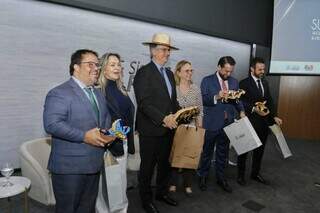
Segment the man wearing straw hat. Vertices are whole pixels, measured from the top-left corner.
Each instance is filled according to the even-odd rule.
[[[152,197],[151,182],[154,169],[157,164],[156,191],[156,200],[160,201],[172,206],[176,206],[177,202],[168,195],[168,184],[170,171],[169,156],[172,144],[173,135],[173,131],[177,126],[173,114],[178,110],[179,106],[176,98],[176,94],[174,76],[172,72],[164,67],[169,58],[171,50],[178,50],[178,48],[172,46],[170,36],[164,33],[157,33],[152,37],[152,41],[143,43],[145,45],[149,46],[150,50],[151,62],[139,69],[136,75],[133,83],[137,104],[136,127],[139,133],[140,151],[141,160],[139,176],[139,190],[143,208],[147,213],[155,213],[159,212],[154,203]]]

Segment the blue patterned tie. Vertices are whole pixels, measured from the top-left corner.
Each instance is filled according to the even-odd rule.
[[[172,94],[172,90],[171,92],[172,88],[169,80],[168,82],[165,77],[165,68],[163,67],[160,68],[160,73],[163,78],[163,79],[165,82],[170,98]]]
[[[99,110],[98,105],[94,97],[93,88],[91,87],[87,87],[83,89],[86,91],[86,92],[89,98],[91,104],[94,111],[99,125]]]

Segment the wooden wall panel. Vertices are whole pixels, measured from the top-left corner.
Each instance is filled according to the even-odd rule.
[[[280,92],[278,102],[278,116],[284,120],[283,130],[285,135],[290,138],[304,139],[308,139],[320,141],[320,76],[282,76],[280,82]]]

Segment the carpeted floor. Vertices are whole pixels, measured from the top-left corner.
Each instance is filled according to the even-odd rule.
[[[212,169],[209,179],[209,187],[205,193],[198,190],[196,176],[194,179],[194,194],[193,198],[187,198],[182,191],[182,188],[178,188],[178,192],[174,196],[179,202],[179,207],[172,207],[162,203],[155,202],[160,212],[173,213],[246,213],[254,212],[269,213],[320,213],[320,186],[315,184],[320,182],[320,141],[287,140],[293,156],[284,161],[275,145],[273,136],[269,138],[263,164],[262,175],[272,183],[269,187],[258,183],[247,178],[248,182],[247,186],[243,187],[236,183],[236,167],[232,166],[228,167],[226,172],[229,182],[233,189],[233,193],[231,194],[225,192],[215,184],[214,174]],[[142,212],[137,188],[128,190],[129,208],[129,213],[137,213]],[[30,199],[30,213],[54,212],[54,208],[44,206]],[[16,196],[11,199],[12,212],[23,212],[23,196]],[[9,205],[6,199],[0,199],[0,212],[8,212]],[[136,172],[128,172],[128,181],[130,185],[136,185]],[[250,174],[248,170],[247,176]]]

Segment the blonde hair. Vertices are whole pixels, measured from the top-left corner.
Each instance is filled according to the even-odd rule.
[[[101,66],[100,70],[100,74],[98,79],[98,83],[101,91],[105,96],[106,94],[107,78],[105,77],[104,72],[105,69],[108,63],[109,58],[112,56],[113,56],[119,59],[120,62],[121,60],[121,58],[119,54],[115,53],[105,53],[99,60],[100,66]],[[128,95],[122,80],[122,75],[120,75],[120,78],[116,80],[116,84],[118,89],[125,95],[127,96]]]
[[[176,65],[174,75],[175,80],[176,84],[176,85],[180,85],[180,77],[178,76],[178,72],[180,72],[182,67],[187,64],[190,64],[191,66],[191,62],[190,62],[186,60],[183,60],[179,61]],[[192,84],[192,80],[190,83]]]

